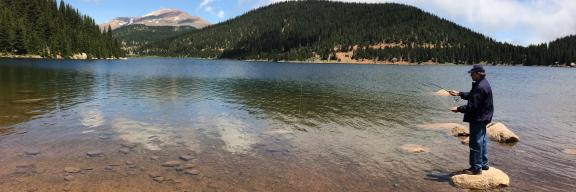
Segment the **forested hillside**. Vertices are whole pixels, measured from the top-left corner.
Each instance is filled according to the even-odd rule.
[[[120,57],[124,55],[119,43],[113,39],[111,31],[102,32],[96,24],[94,20],[88,16],[81,14],[77,10],[61,1],[58,3],[54,0],[0,0],[0,54],[7,55],[39,55],[46,58],[62,57],[67,58],[75,54],[86,53],[89,58],[101,58]]]
[[[145,45],[159,41],[169,39],[185,33],[197,30],[195,27],[189,26],[148,26],[141,24],[136,24],[125,26],[112,31],[114,37],[120,41],[124,50],[131,54],[136,50]]]
[[[526,51],[527,55],[527,65],[563,65],[572,63],[576,61],[576,35],[570,35],[553,41],[547,44],[544,44],[529,46]]]
[[[481,62],[517,64],[525,62],[524,47],[503,44],[414,7],[398,4],[371,4],[318,1],[292,1],[277,3],[251,11],[234,19],[193,32],[168,41],[161,42],[146,47],[138,52],[142,54],[172,56],[185,56],[222,58],[280,60],[338,60],[363,61],[400,62],[477,63]]]

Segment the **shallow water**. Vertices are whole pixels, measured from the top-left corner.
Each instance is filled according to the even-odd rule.
[[[146,58],[123,61],[60,61],[0,60],[0,187],[0,191],[65,191],[279,191],[457,191],[448,182],[448,173],[467,167],[468,148],[444,132],[417,128],[420,124],[461,122],[461,117],[446,110],[456,104],[452,99],[431,95],[437,89],[424,84],[433,82],[449,88],[467,90],[471,86],[466,66],[407,66],[319,64],[294,64],[216,60]],[[511,179],[510,190],[570,191],[576,187],[576,156],[561,151],[576,148],[576,70],[564,68],[522,67],[487,67],[495,98],[495,120],[504,123],[520,136],[521,142],[513,146],[489,143],[490,164],[508,173]],[[186,154],[195,155],[193,162],[199,175],[190,175],[178,170],[161,166],[165,161],[176,160]],[[406,144],[418,144],[429,148],[430,152],[418,154],[404,153],[399,147]],[[100,149],[104,155],[90,158],[85,153]],[[81,173],[65,173],[64,167],[78,167]],[[124,154],[122,144],[137,144]],[[155,176],[163,176],[163,181],[154,181]],[[29,155],[34,149],[40,154]]]

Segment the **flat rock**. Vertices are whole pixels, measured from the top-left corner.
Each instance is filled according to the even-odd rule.
[[[147,174],[152,178],[159,177],[163,175],[159,172],[151,172]]]
[[[127,154],[130,152],[130,148],[124,147],[118,150],[120,153]]]
[[[64,180],[67,181],[73,181],[74,180],[74,176],[70,175],[68,175],[64,177]]]
[[[64,170],[66,173],[77,173],[81,172],[81,169],[76,167],[65,167]]]
[[[182,160],[187,161],[195,159],[195,156],[189,155],[181,155],[179,158]]]
[[[457,188],[466,189],[484,190],[497,188],[509,186],[510,182],[508,175],[502,171],[494,167],[490,167],[490,169],[482,172],[482,174],[478,175],[459,174],[451,177],[452,184]]]
[[[154,177],[153,180],[160,183],[164,181],[165,180],[164,177],[160,176],[156,177]]]
[[[95,151],[90,151],[86,153],[89,157],[98,157],[103,155],[103,151],[99,150],[93,150]]]
[[[188,169],[184,171],[185,174],[192,175],[199,175],[200,173],[200,171],[196,169]]]
[[[496,122],[494,123],[490,123],[487,127],[487,134],[491,140],[493,140],[502,143],[514,143],[519,142],[519,137],[507,127],[504,124]]]
[[[188,163],[183,165],[183,169],[188,169],[197,167],[197,164],[193,163]]]
[[[400,146],[400,149],[405,152],[410,153],[425,153],[431,151],[428,148],[421,145],[413,144],[407,144]]]
[[[28,155],[32,156],[37,155],[41,153],[41,151],[37,149],[29,149],[24,151],[26,155]]]
[[[562,152],[566,154],[572,155],[576,155],[576,149],[564,149]]]
[[[131,149],[136,147],[138,145],[134,143],[124,143],[122,144],[121,145],[121,146],[127,148]]]
[[[150,156],[150,159],[153,160],[157,160],[160,158],[157,156]]]
[[[175,167],[180,166],[181,163],[178,161],[166,161],[168,162],[164,162],[162,165],[162,166],[167,167]]]

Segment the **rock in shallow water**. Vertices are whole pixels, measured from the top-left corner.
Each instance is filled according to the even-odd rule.
[[[200,171],[195,169],[189,169],[183,172],[186,174],[191,175],[199,175],[200,173]]]
[[[564,149],[562,152],[566,154],[572,155],[576,155],[576,149]]]
[[[103,151],[99,150],[93,150],[95,151],[90,151],[86,153],[89,157],[98,157],[103,155]]]
[[[500,170],[490,166],[490,170],[482,171],[482,174],[478,175],[474,175],[460,174],[452,176],[451,180],[453,185],[459,188],[464,189],[472,189],[481,190],[492,189],[509,186],[510,182],[509,178],[506,173]]]
[[[131,149],[136,147],[137,145],[134,143],[124,143],[122,144],[121,145],[121,146]]]
[[[25,150],[25,154],[28,155],[32,156],[37,155],[41,153],[40,150],[36,149],[27,149],[29,150]]]
[[[66,173],[77,173],[81,172],[81,169],[76,167],[65,167],[64,170]]]
[[[487,127],[487,135],[493,140],[502,143],[514,143],[519,142],[519,137],[507,127],[504,124],[495,122],[496,123],[490,123]]]
[[[124,154],[128,154],[130,152],[130,148],[122,147],[124,148],[119,149],[119,152]]]
[[[431,151],[428,148],[421,145],[413,144],[407,144],[400,146],[400,149],[405,152],[410,153],[425,153]]]
[[[182,160],[187,161],[195,159],[195,157],[191,155],[181,155],[179,158]]]
[[[178,161],[168,161],[164,163],[163,162],[162,166],[167,167],[176,167],[180,165],[180,162]]]
[[[68,175],[64,177],[64,180],[67,181],[73,181],[74,180],[74,176],[70,175]]]

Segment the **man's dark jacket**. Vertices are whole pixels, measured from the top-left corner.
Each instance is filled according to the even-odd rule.
[[[465,105],[458,107],[458,111],[464,113],[464,122],[474,123],[481,122],[490,123],[492,119],[494,110],[493,104],[493,100],[491,87],[488,81],[484,78],[476,82],[473,82],[471,92],[460,92],[459,96],[463,99],[468,101],[467,105]]]

